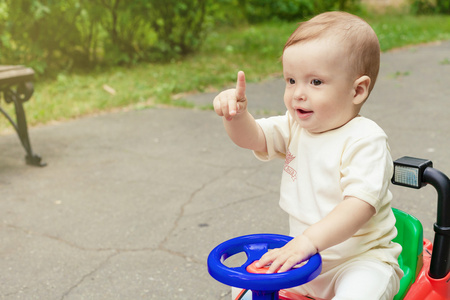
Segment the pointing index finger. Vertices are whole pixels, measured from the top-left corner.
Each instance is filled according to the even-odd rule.
[[[245,74],[243,71],[239,71],[237,76],[236,93],[236,97],[237,101],[245,101],[245,91],[246,87]]]

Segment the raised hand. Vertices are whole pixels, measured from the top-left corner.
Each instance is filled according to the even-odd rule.
[[[237,79],[236,88],[223,91],[219,95],[215,97],[213,102],[215,113],[216,111],[217,115],[225,117],[226,119],[230,121],[237,115],[247,110],[247,99],[245,93],[246,86],[245,75],[243,71],[239,71],[237,75]]]

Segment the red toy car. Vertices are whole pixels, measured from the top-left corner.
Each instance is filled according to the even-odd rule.
[[[404,212],[394,209],[398,234],[394,241],[402,245],[403,249],[398,261],[404,273],[400,283],[400,290],[393,300],[450,300],[450,179],[443,173],[432,167],[432,161],[410,157],[402,157],[394,162],[394,175],[392,179],[393,184],[419,189],[427,184],[433,185],[438,193],[438,200],[437,219],[434,225],[435,237],[433,245],[430,241],[423,239],[423,229],[419,220]],[[252,290],[252,299],[257,300],[269,299],[304,300],[313,298],[295,294],[284,289],[303,284],[313,279],[321,273],[321,256],[317,254],[310,258],[306,264],[287,272],[271,274],[261,274],[261,269],[256,269],[253,265],[267,250],[281,247],[293,238],[287,236],[267,234],[259,234],[240,237],[224,242],[212,250],[208,258],[208,268],[210,275],[220,282],[243,289],[241,293],[235,300],[243,299],[246,292]],[[222,261],[240,252],[245,252],[248,260],[240,267],[232,268],[224,265]]]

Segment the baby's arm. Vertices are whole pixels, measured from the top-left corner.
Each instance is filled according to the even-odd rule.
[[[316,253],[338,244],[348,239],[360,229],[375,213],[375,208],[366,202],[354,197],[346,197],[343,201],[330,212],[327,216],[317,223],[309,227],[303,234],[296,237],[283,247],[278,249],[273,250],[265,254],[256,265],[259,268],[271,263],[271,265],[267,273],[282,272],[287,271],[297,264],[308,259]]]
[[[229,136],[235,144],[241,147],[257,151],[263,152],[267,151],[265,136],[260,126],[256,122],[252,115],[247,111],[247,99],[245,95],[245,91],[246,85],[244,72],[240,71],[238,74],[236,89],[230,89],[222,92],[217,96],[215,98],[213,103],[215,112],[223,118],[225,128]]]

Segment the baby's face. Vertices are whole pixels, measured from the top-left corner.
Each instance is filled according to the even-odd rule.
[[[342,126],[356,116],[359,111],[353,102],[355,78],[349,67],[348,58],[343,51],[339,49],[339,45],[324,39],[295,44],[285,49],[283,56],[283,73],[286,84],[284,99],[285,104],[292,117],[305,129],[313,133],[322,133]]]

